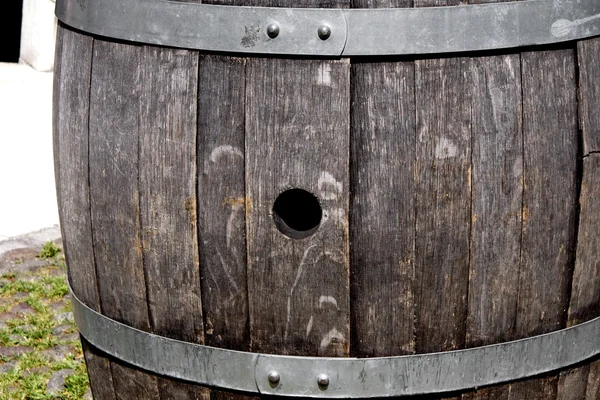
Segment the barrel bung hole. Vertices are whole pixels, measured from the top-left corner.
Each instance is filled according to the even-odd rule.
[[[322,209],[316,196],[305,190],[298,188],[283,191],[275,200],[272,211],[274,223],[279,231],[290,238],[297,239],[305,238],[315,233],[318,228],[322,218]]]

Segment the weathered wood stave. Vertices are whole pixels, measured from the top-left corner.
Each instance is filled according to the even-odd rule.
[[[234,57],[122,43],[91,37],[60,26],[55,93],[55,153],[60,212],[71,282],[76,294],[90,306],[111,317],[144,330],[179,339],[233,349],[280,354],[353,356],[364,357],[443,351],[500,342],[555,330],[600,316],[595,249],[600,241],[598,191],[600,123],[594,110],[598,104],[600,39],[591,39],[557,49],[493,55],[377,62]],[[177,382],[138,371],[84,346],[95,398],[230,398],[243,396]],[[455,395],[467,398],[597,398],[598,394],[598,362],[548,376]],[[319,196],[328,217],[316,234],[304,240],[288,239],[276,230],[269,214],[276,195],[288,187],[303,187]]]

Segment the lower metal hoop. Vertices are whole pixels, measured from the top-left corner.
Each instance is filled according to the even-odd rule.
[[[299,397],[332,398],[367,398],[427,394],[463,390],[521,379],[561,369],[586,360],[600,353],[600,317],[569,328],[520,340],[462,350],[405,356],[372,358],[328,358],[284,356],[234,351],[179,341],[138,330],[108,318],[89,308],[72,293],[75,320],[82,336],[93,345],[108,354],[127,363],[157,374],[218,388],[263,394]]]

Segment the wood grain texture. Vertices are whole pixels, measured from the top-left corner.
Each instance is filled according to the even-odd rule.
[[[207,388],[183,381],[158,377],[157,377],[160,394],[160,400],[209,400],[211,391]]]
[[[152,332],[159,335],[194,343],[204,344],[197,233],[196,200],[196,133],[198,53],[194,51],[169,49],[144,46],[139,62],[140,68],[139,129],[139,173],[141,232],[149,314]],[[177,381],[159,378],[160,399],[194,399],[208,396],[207,389]]]
[[[203,343],[202,309],[200,295],[199,262],[196,227],[196,102],[198,54],[191,51],[144,47],[141,62],[141,88],[139,121],[140,143],[140,207],[144,265],[148,279],[148,302],[153,331],[160,335],[195,343]]]
[[[348,191],[349,187],[349,61],[286,60],[282,59],[250,59],[247,65],[246,96],[246,194],[248,198],[247,215],[248,271],[251,343],[253,352],[323,356],[348,356],[349,345]],[[301,188],[318,196],[324,213],[318,232],[304,239],[290,239],[277,230],[271,215],[274,201],[281,192],[290,188]]]
[[[466,58],[415,60],[416,146],[415,180],[416,184],[415,213],[415,347],[417,353],[454,350],[465,346],[471,213],[470,207],[471,199],[471,104],[468,77],[471,62]],[[415,0],[414,7],[449,6],[458,4],[452,0]]]
[[[409,354],[414,352],[414,175],[415,149],[414,62],[369,62],[353,61],[351,79],[351,183],[350,212],[351,272],[352,356],[361,357]],[[377,8],[412,7],[412,0],[387,1],[353,0],[352,8]]]
[[[115,391],[118,400],[160,400],[160,396],[158,390],[158,378],[154,375],[134,368],[117,361],[112,361],[111,366]]]
[[[350,215],[351,226],[352,342],[352,355],[358,357],[409,354],[414,352],[414,263],[415,229],[414,210],[415,116],[414,93],[414,62],[386,62],[382,63],[359,63],[352,66],[352,74],[351,185],[352,189]]]
[[[349,62],[296,60],[292,59],[256,59],[247,60],[246,75],[246,217],[251,350],[270,353],[341,356],[348,355],[349,337],[348,171],[349,133]],[[278,232],[271,215],[273,203],[280,192],[293,187],[303,188],[319,197],[323,211],[321,226],[315,234],[305,239],[291,239]],[[248,0],[243,5],[310,7],[347,7],[350,0]]]
[[[245,192],[245,58],[216,55],[202,55],[199,62],[198,120],[198,211],[203,303],[205,323],[205,339],[207,345],[245,351],[250,350],[249,316],[247,272],[246,216],[248,203]],[[252,397],[236,393],[212,390],[210,396],[212,400],[244,400]],[[226,5],[250,5],[249,0],[204,0],[203,3]],[[264,5],[260,0],[254,5]]]
[[[198,121],[198,212],[203,300],[206,344],[213,346],[245,351],[250,349],[247,265],[246,220],[248,202],[245,193],[245,72],[246,59],[219,55],[202,55],[199,62]],[[253,397],[235,393],[212,390],[210,396],[212,400],[245,400]],[[228,5],[249,5],[246,0],[209,0],[202,3]]]
[[[583,173],[579,201],[580,211],[575,262],[573,274],[571,296],[569,305],[567,326],[573,326],[590,320],[600,315],[600,260],[597,254],[597,250],[600,246],[600,154],[589,154],[583,161]],[[561,375],[558,388],[558,399],[567,399],[584,398],[584,396],[576,397],[573,393],[585,393],[588,385],[588,378],[595,379],[590,373],[590,365],[585,365]],[[583,134],[588,126],[584,125]],[[580,107],[585,106],[580,102]]]
[[[566,324],[570,282],[575,245],[577,182],[578,131],[576,103],[575,58],[572,50],[528,52],[522,54],[523,120],[524,152],[524,190],[522,216],[523,224],[518,306],[515,334],[516,338],[527,337],[564,328]],[[511,395],[524,397],[539,393],[556,392],[557,378],[536,379],[513,385]]]
[[[141,330],[150,331],[150,324],[146,299],[146,285],[143,268],[143,255],[140,228],[139,161],[139,127],[138,105],[141,94],[141,75],[142,47],[96,40],[94,44],[90,107],[90,194],[95,256],[102,309],[104,315]],[[112,362],[113,379],[117,398],[128,399],[159,399],[156,377]]]
[[[585,365],[583,366],[567,370],[560,373],[557,389],[556,400],[582,400],[586,398],[586,392],[589,373],[589,365]]]
[[[600,399],[600,361],[596,360],[590,365],[588,378],[587,382],[586,395],[585,400],[595,400]]]
[[[600,65],[600,38],[595,38],[577,42],[577,50],[579,73],[579,105],[580,127],[583,132],[584,155],[594,152],[600,151],[600,114],[598,110],[600,106]]]
[[[514,338],[521,237],[521,210],[523,191],[523,149],[520,70],[520,55],[506,55],[473,58],[471,63],[472,93],[472,212],[469,289],[469,310],[467,322],[467,347],[473,347],[508,341]]]
[[[470,265],[468,299],[469,310],[467,320],[466,347],[474,347],[508,341],[514,338],[517,307],[522,222],[521,211],[523,192],[523,142],[520,55],[504,55],[473,58],[471,62],[472,96],[472,185]],[[510,399],[510,385],[499,385],[463,395],[463,398],[471,400],[492,399]]]
[[[250,349],[248,302],[246,232],[245,158],[245,58],[216,55],[201,55],[199,62],[198,119],[198,214],[202,293],[205,324],[205,340],[207,345],[245,351]],[[236,393],[212,390],[209,397],[213,400],[244,400],[252,397]],[[247,0],[206,0],[201,3],[225,5],[250,5]]]
[[[54,141],[56,152],[56,183],[59,196],[59,209],[62,233],[68,265],[69,279],[75,293],[82,301],[97,311],[100,307],[94,262],[88,181],[89,177],[88,154],[89,85],[91,69],[93,38],[59,27],[57,37],[62,49],[60,57],[56,57],[57,66],[54,90],[56,108],[55,113]]]
[[[525,186],[523,204],[523,231],[521,265],[519,281],[519,299],[516,329],[517,337],[525,337],[560,329],[565,326],[568,303],[568,290],[575,247],[575,234],[577,194],[577,175],[578,137],[574,53],[570,50],[524,53],[522,57],[525,172]]]
[[[600,155],[591,154],[583,159],[583,176],[579,201],[580,207],[577,248],[568,316],[568,327],[585,322],[600,315],[600,262],[597,251],[600,245]]]
[[[416,349],[417,353],[453,350],[464,347],[465,342],[469,264],[469,240],[471,220],[470,204],[471,200],[471,127],[470,118],[471,112],[470,87],[465,78],[470,69],[470,60],[462,58],[419,60],[415,63],[416,108],[417,114],[416,168],[415,172],[416,186],[415,306],[416,312]]]
[[[480,400],[484,399],[503,400],[509,400],[509,387],[502,385],[496,386],[488,387],[471,392],[468,392],[461,395],[460,400]]]
[[[202,55],[199,62],[198,121],[198,209],[203,301],[206,330],[206,345],[245,351],[249,349],[247,273],[246,236],[245,157],[245,138],[244,134],[245,110],[245,59],[221,56]]]
[[[92,62],[93,38],[69,30],[61,25],[57,30],[57,46],[53,105],[55,171],[61,229],[70,283],[76,296],[95,311],[101,311],[97,284],[90,211],[88,149],[88,127],[90,88],[89,86]],[[84,352],[88,374],[93,385],[93,392],[96,399],[103,400],[115,399],[109,360],[96,356],[95,350],[84,344]]]
[[[143,47],[96,40],[94,50],[90,120],[90,183],[92,216],[94,231],[94,244],[99,280],[101,299],[105,315],[139,329],[148,331],[150,327],[147,305],[140,232],[140,213],[138,176],[139,164],[139,129],[138,104],[142,92],[140,78]]]
[[[249,350],[247,268],[245,219],[246,215],[244,157],[245,139],[244,135],[245,59],[222,56],[202,55],[199,62],[198,126],[198,212],[204,317],[205,321],[205,339],[207,345],[245,351]],[[240,394],[211,390],[210,399],[235,400],[251,398]]]
[[[548,400],[557,398],[556,397],[557,376],[553,376],[551,377],[547,377],[529,380],[520,381],[511,385],[510,390],[509,400]]]
[[[513,338],[516,313],[519,261],[521,240],[521,210],[523,190],[523,147],[520,55],[502,55],[504,56],[474,57],[471,64],[472,94],[472,175],[471,233],[468,309],[466,339],[466,347],[474,347],[507,341]],[[462,399],[476,400],[485,399],[510,399],[510,385],[499,385],[465,394]],[[474,4],[483,3],[477,0],[468,2]]]
[[[112,374],[111,362],[107,359],[105,354],[101,352],[89,343],[80,335],[80,339],[82,344],[91,391],[95,400],[113,400],[117,399],[115,392]]]

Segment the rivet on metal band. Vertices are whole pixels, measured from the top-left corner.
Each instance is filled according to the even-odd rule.
[[[267,26],[267,34],[271,39],[275,38],[279,35],[279,31],[280,29],[278,24],[277,23],[273,23]]]
[[[404,9],[314,9],[222,6],[159,0],[57,0],[56,15],[63,23],[89,33],[123,40],[174,47],[222,52],[295,55],[330,56],[334,57],[448,53],[500,49],[562,42],[600,35],[600,0],[532,0],[460,6]]]
[[[165,376],[219,388],[255,393],[299,397],[336,398],[367,398],[412,395],[456,391],[522,379],[561,369],[586,360],[600,353],[600,317],[573,327],[525,339],[463,350],[405,356],[360,359],[354,358],[329,358],[282,356],[227,350],[174,340],[138,330],[108,318],[89,308],[73,294],[72,298],[74,315],[79,331],[87,341],[104,352],[134,366]]]

